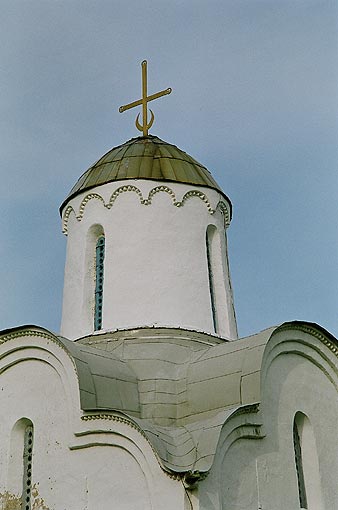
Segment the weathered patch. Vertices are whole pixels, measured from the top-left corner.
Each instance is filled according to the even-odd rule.
[[[7,491],[2,492],[4,493],[0,493],[0,509],[3,510],[21,510],[21,497],[17,495],[11,493]]]
[[[11,493],[9,491],[5,491],[0,494],[0,510],[22,510],[22,497]],[[51,510],[46,504],[43,498],[42,499],[39,495],[37,483],[32,486],[31,497],[32,495],[31,502],[31,510]]]
[[[50,510],[50,509],[46,504],[44,500],[39,496],[37,484],[32,485],[32,503],[31,510]]]

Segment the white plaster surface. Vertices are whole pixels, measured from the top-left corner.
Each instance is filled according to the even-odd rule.
[[[173,508],[184,508],[184,490],[182,484],[172,479],[161,470],[155,455],[146,439],[135,429],[122,422],[104,419],[82,421],[77,378],[72,360],[61,347],[44,338],[22,336],[0,345],[0,360],[1,379],[0,406],[3,411],[1,416],[0,469],[0,507],[4,510],[21,510],[22,474],[23,451],[19,456],[13,455],[11,441],[12,432],[18,420],[27,417],[34,425],[34,441],[32,471],[32,498],[31,507],[37,510],[99,510],[114,509],[133,510],[137,508],[144,510],[162,508],[169,510]]]
[[[252,510],[300,510],[293,442],[293,422],[296,414],[301,412],[306,416],[307,426],[302,439],[302,457],[308,510],[335,510],[338,506],[335,475],[338,465],[338,449],[336,437],[336,425],[338,417],[337,392],[337,341],[328,349],[320,339],[302,331],[289,329],[283,331],[283,327],[275,332],[267,344],[262,362],[261,412],[256,417],[260,434],[254,435],[248,425],[254,418],[247,414],[245,419],[233,418],[233,424],[224,425],[217,448],[216,456],[209,476],[200,483],[200,510],[218,509],[227,510],[239,509]]]
[[[206,251],[206,232],[209,225],[215,225],[219,235],[219,254],[216,266],[219,327],[217,333],[223,337],[232,339],[237,337],[237,333],[228,265],[225,229],[229,213],[224,214],[218,205],[221,201],[225,208],[229,208],[223,196],[215,190],[178,183],[168,183],[159,187],[156,181],[129,180],[105,184],[75,197],[69,202],[63,214],[63,222],[68,234],[61,333],[65,337],[73,339],[93,333],[94,297],[95,274],[94,270],[95,244],[92,237],[97,232],[105,232],[106,244],[104,271],[103,314],[103,330],[110,330],[142,326],[161,326],[180,327],[214,333]],[[112,202],[110,200],[116,190],[125,188]],[[198,194],[190,197],[190,191]],[[112,203],[111,208],[105,207],[108,203]],[[147,205],[140,197],[140,192]]]
[[[0,507],[4,510],[21,510],[20,501],[23,480],[22,457],[18,451],[23,445],[13,433],[19,420],[30,420],[34,427],[32,509],[37,510],[86,510],[123,509],[234,510],[299,510],[299,504],[292,431],[294,418],[301,413],[306,419],[301,431],[305,483],[308,499],[308,510],[335,510],[338,506],[336,483],[338,448],[336,439],[338,370],[337,365],[338,342],[316,326],[303,323],[288,323],[247,338],[227,343],[206,334],[179,330],[149,329],[130,331],[90,336],[80,342],[61,340],[42,328],[28,327],[2,333],[0,337],[0,404],[2,411],[0,425]],[[260,382],[255,377],[247,390],[241,381],[259,372]],[[134,406],[131,412],[127,396],[130,392]],[[99,405],[103,397],[106,403],[105,410]],[[136,402],[135,384],[140,388]]]

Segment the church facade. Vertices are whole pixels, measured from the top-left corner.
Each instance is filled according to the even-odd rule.
[[[61,206],[62,227],[67,239],[62,321],[60,336],[37,326],[29,325],[0,332],[0,510],[300,510],[336,510],[338,506],[336,475],[338,468],[338,448],[337,435],[338,341],[317,324],[296,321],[285,323],[245,338],[238,338],[229,268],[226,235],[231,219],[231,202],[204,166],[176,147],[146,133],[110,150],[82,175]]]

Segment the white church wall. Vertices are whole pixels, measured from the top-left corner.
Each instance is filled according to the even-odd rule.
[[[37,509],[41,507],[43,501],[47,509],[57,507],[56,503],[62,496],[62,491],[70,491],[69,501],[75,505],[75,498],[72,502],[72,496],[74,492],[70,475],[67,483],[62,483],[61,473],[65,473],[67,469],[69,435],[71,431],[67,391],[56,369],[45,354],[41,354],[38,350],[31,348],[29,352],[13,353],[11,362],[13,363],[1,374],[1,384],[2,390],[0,398],[1,409],[6,409],[6,415],[2,417],[1,487],[2,503],[6,509],[7,497],[19,499],[24,488],[23,465],[23,452],[13,451],[13,442],[9,439],[14,436],[18,420],[29,420],[34,426],[34,438],[31,483],[31,504],[36,500]],[[22,507],[16,505],[14,509]]]
[[[299,508],[298,488],[293,437],[293,423],[296,413],[301,412],[306,416],[311,429],[312,438],[303,437],[302,446],[302,460],[306,493],[309,510],[321,510],[338,507],[338,500],[333,473],[338,469],[338,450],[335,438],[334,424],[338,421],[337,405],[328,406],[329,401],[335,402],[337,398],[337,390],[322,371],[316,366],[307,362],[299,356],[289,354],[285,360],[281,357],[275,360],[265,384],[267,389],[271,383],[271,390],[266,390],[267,396],[263,401],[266,432],[268,442],[272,451],[278,455],[280,468],[283,473],[283,484],[281,484],[276,473],[274,481],[264,488],[265,496],[268,500],[274,500],[281,503],[275,503],[276,510],[284,508],[282,503],[293,494],[294,504],[288,508]],[[274,473],[267,465],[267,473]]]
[[[185,510],[185,491],[182,482],[170,476],[162,470],[152,448],[143,435],[120,416],[112,415],[91,415],[82,424],[82,428],[72,446],[73,453],[80,454],[79,462],[84,462],[86,466],[86,491],[91,493],[88,497],[88,508],[104,510],[109,502],[110,508],[118,510],[122,508],[126,510],[140,508],[145,510],[161,508],[168,510],[175,508]]]
[[[294,419],[298,420],[301,442],[301,458],[307,502],[307,510],[332,510],[338,507],[338,498],[336,488],[336,474],[338,467],[338,448],[336,438],[336,425],[338,417],[337,394],[338,381],[337,370],[337,348],[314,330],[312,334],[290,329],[290,331],[277,331],[268,342],[263,359],[261,403],[256,417],[252,414],[231,417],[224,426],[221,433],[214,462],[210,473],[206,479],[200,483],[200,510],[218,509],[229,510],[236,508],[251,510],[300,510],[300,504],[293,432]]]
[[[37,510],[67,510],[72,509],[95,510],[106,510],[107,506],[113,510],[155,509],[184,509],[185,492],[181,482],[171,478],[162,470],[150,445],[135,427],[120,418],[101,416],[85,421],[79,407],[79,393],[76,372],[71,359],[62,347],[54,343],[51,334],[43,337],[27,335],[22,337],[15,337],[0,345],[0,366],[1,380],[0,407],[7,412],[2,413],[0,451],[0,507],[4,510],[22,510],[21,495],[25,486],[23,447],[23,433],[26,423],[33,423],[34,435],[30,486],[30,508]]]
[[[220,238],[221,255],[218,262],[223,265],[215,272],[224,279],[222,292],[226,295],[218,299],[222,317],[219,335],[234,339],[237,335],[226,250],[225,229],[230,220],[228,206],[224,198],[216,190],[177,183],[167,183],[160,187],[156,181],[129,180],[105,184],[73,198],[63,212],[63,226],[68,236],[61,334],[72,339],[93,333],[94,296],[89,300],[87,289],[92,288],[87,279],[95,278],[90,269],[94,265],[86,260],[84,253],[88,231],[95,225],[99,224],[106,235],[106,251],[104,269],[103,315],[103,330],[142,326],[167,326],[189,328],[214,333],[206,251],[206,232],[209,224],[217,228]]]
[[[281,331],[274,335],[267,346],[263,361],[262,384],[262,408],[267,442],[271,451],[277,451],[285,480],[282,486],[276,479],[275,488],[281,501],[287,497],[287,489],[296,494],[299,509],[298,487],[293,439],[293,426],[295,418],[300,412],[305,418],[307,430],[300,430],[304,478],[308,510],[320,510],[338,508],[335,474],[338,468],[338,447],[336,439],[336,425],[338,417],[337,395],[338,381],[337,358],[337,347],[330,340],[314,328],[308,327],[308,333],[303,331]]]

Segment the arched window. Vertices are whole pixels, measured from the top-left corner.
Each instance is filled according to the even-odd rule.
[[[208,270],[208,274],[210,295],[211,307],[212,317],[214,332],[217,333],[218,331],[218,327],[216,303],[215,275],[214,270],[214,252],[212,244],[212,239],[214,236],[215,227],[209,226],[206,233],[206,249]]]
[[[215,333],[224,335],[227,329],[227,302],[225,284],[225,262],[223,259],[221,238],[218,230],[215,225],[210,224],[207,228],[206,233],[206,251],[207,265],[209,284],[210,300],[213,328]]]
[[[303,465],[302,447],[298,427],[297,421],[295,418],[293,428],[293,439],[294,445],[295,463],[297,475],[298,484],[298,488],[300,508],[304,509],[308,509],[304,478]]]
[[[31,510],[32,473],[33,463],[33,451],[34,431],[32,422],[26,418],[21,418],[14,426],[11,433],[10,448],[10,453],[8,470],[7,489],[9,493],[20,495],[21,505],[21,510]]]
[[[103,298],[103,290],[104,268],[105,244],[105,238],[102,234],[97,240],[96,244],[95,263],[95,301],[94,324],[94,330],[100,330],[102,327],[102,320]]]
[[[315,436],[310,422],[307,416],[301,412],[297,412],[294,419],[293,428],[293,436],[295,463],[298,484],[299,504],[301,509],[312,510],[323,510],[319,465],[316,446]]]
[[[31,510],[31,501],[32,479],[32,469],[33,447],[33,426],[31,423],[26,426],[24,439],[23,462],[23,481],[22,504],[22,510]]]

